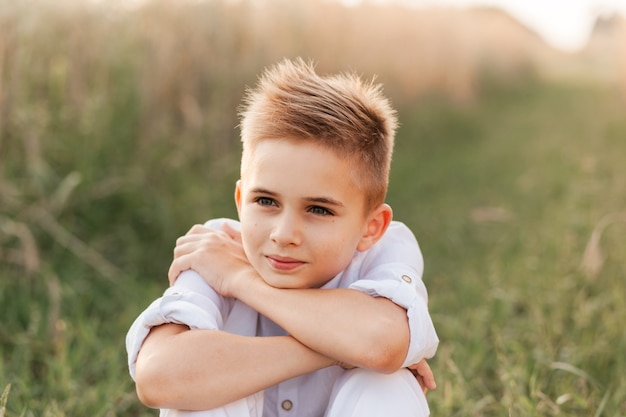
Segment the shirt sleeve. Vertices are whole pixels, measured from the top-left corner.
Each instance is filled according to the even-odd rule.
[[[210,329],[217,330],[223,328],[223,318],[228,307],[227,302],[210,287],[206,283],[199,274],[191,270],[182,273],[175,282],[173,286],[167,289],[162,296],[150,304],[137,318],[131,326],[126,337],[126,346],[128,357],[128,364],[131,377],[135,379],[135,365],[139,351],[151,328],[168,323],[173,323],[186,325],[191,329]]]
[[[173,323],[186,325],[191,329],[222,329],[229,305],[227,301],[213,290],[202,278],[199,274],[191,270],[181,273],[173,285],[164,292],[163,296],[151,303],[132,324],[126,336],[126,347],[128,355],[128,363],[131,376],[135,378],[135,365],[138,353],[151,328],[168,323]],[[208,220],[204,226],[219,230],[224,223],[228,223],[238,231],[239,223],[234,220],[223,218]]]
[[[404,224],[393,221],[382,239],[365,254],[359,275],[360,279],[351,284],[349,288],[356,289],[374,297],[385,297],[407,310],[407,314],[410,331],[410,342],[408,352],[402,367],[414,364],[425,358],[430,358],[434,356],[439,342],[433,323],[428,310],[428,297],[426,288],[422,280],[423,266],[423,258],[418,244],[412,232]]]

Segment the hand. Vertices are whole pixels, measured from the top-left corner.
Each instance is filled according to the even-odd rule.
[[[424,358],[421,361],[415,364],[409,366],[408,368],[413,374],[415,376],[423,391],[425,395],[428,390],[432,390],[436,389],[436,385],[435,381],[434,376],[430,367]]]
[[[217,292],[224,296],[233,297],[237,280],[251,276],[258,276],[250,264],[244,252],[239,232],[225,224],[220,231],[212,229],[202,225],[195,225],[185,235],[177,239],[174,251],[174,259],[168,271],[168,277],[171,286],[173,284],[181,272],[191,269],[199,273],[208,284]]]

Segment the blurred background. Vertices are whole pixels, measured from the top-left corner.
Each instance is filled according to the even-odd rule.
[[[124,336],[134,318],[167,287],[166,275],[176,237],[211,217],[236,216],[232,195],[238,172],[239,149],[237,107],[244,91],[266,67],[285,57],[313,59],[320,74],[349,70],[380,81],[399,112],[400,122],[388,199],[396,217],[414,230],[424,253],[431,311],[442,342],[432,364],[439,387],[428,396],[433,416],[626,416],[626,305],[624,301],[626,242],[626,17],[619,4],[577,1],[464,1],[166,0],[0,0],[0,367],[0,416],[156,416],[138,402],[126,366]]]

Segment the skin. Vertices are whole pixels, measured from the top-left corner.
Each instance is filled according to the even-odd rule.
[[[241,224],[241,234],[228,228],[218,231],[195,225],[189,233],[177,241],[175,256],[168,275],[172,283],[183,270],[195,269],[220,295],[237,298],[278,324],[291,335],[282,337],[243,337],[216,331],[189,330],[184,326],[169,324],[154,328],[142,346],[137,362],[136,385],[140,399],[148,406],[192,410],[215,408],[290,378],[329,366],[362,367],[385,373],[397,371],[406,357],[409,341],[409,329],[405,310],[385,298],[373,298],[358,291],[347,289],[318,289],[350,263],[355,250],[365,251],[381,238],[392,218],[391,208],[384,203],[370,210],[365,210],[365,198],[352,181],[348,162],[328,150],[310,143],[287,140],[266,140],[257,144],[236,186],[235,199]],[[430,369],[424,360],[410,367],[425,389],[435,387]]]

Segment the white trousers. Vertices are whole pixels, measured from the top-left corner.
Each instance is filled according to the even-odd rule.
[[[329,404],[324,417],[427,417],[430,413],[425,396],[415,378],[408,370],[403,369],[392,374],[382,374],[358,368],[344,372],[334,384]],[[231,403],[223,407],[205,411],[195,411],[161,410],[160,417],[262,417],[263,411],[263,392],[256,394]]]

